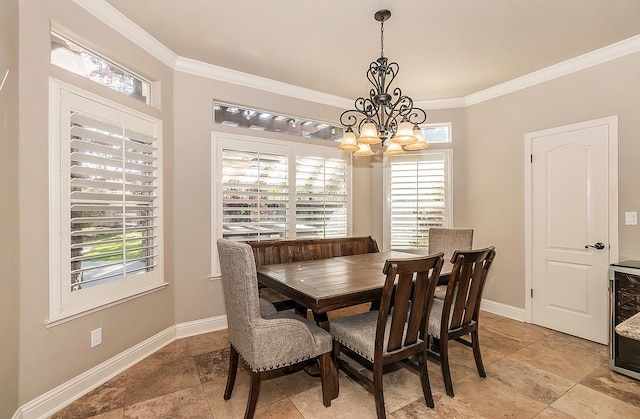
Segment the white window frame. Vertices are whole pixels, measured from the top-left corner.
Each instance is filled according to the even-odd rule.
[[[47,328],[114,305],[165,287],[164,276],[164,253],[162,179],[162,121],[52,78],[49,80],[49,238],[50,242],[49,269],[49,317],[46,322]],[[98,117],[108,107],[111,114],[120,115],[132,123],[131,127],[142,132],[152,132],[158,143],[158,149],[156,153],[158,168],[155,172],[157,179],[156,197],[157,207],[153,215],[157,215],[155,229],[158,237],[157,263],[152,271],[104,284],[71,292],[70,279],[67,274],[71,261],[68,247],[70,234],[69,215],[70,207],[68,183],[69,147],[69,128],[62,125],[61,121],[64,114],[69,115],[73,106],[71,101],[85,108],[91,108]]]
[[[287,153],[289,157],[289,171],[292,181],[289,186],[290,217],[289,224],[290,239],[295,239],[296,229],[296,219],[295,214],[296,206],[295,173],[296,155],[307,155],[320,157],[345,158],[345,153],[334,147],[329,147],[325,145],[316,145],[241,135],[224,133],[213,131],[212,136],[211,158],[212,166],[211,178],[212,182],[212,238],[211,247],[212,251],[211,258],[212,263],[210,280],[220,278],[220,272],[217,248],[217,239],[223,236],[222,225],[222,166],[219,164],[222,158],[222,150],[229,144],[233,144],[234,149],[245,149],[249,151],[263,150],[263,151],[276,154],[281,153]],[[352,235],[352,200],[351,196],[352,170],[351,161],[347,155],[347,236]]]
[[[402,155],[398,158],[410,158],[413,157],[417,159],[422,156],[439,154],[443,156],[445,163],[445,227],[453,227],[453,150],[449,148],[426,150],[410,154],[406,157]],[[393,156],[384,156],[383,162],[384,184],[384,220],[391,220],[391,188],[390,184],[391,178],[390,173]],[[385,224],[383,231],[383,247],[385,251],[391,250],[391,224],[390,221]],[[407,250],[402,251],[411,252]]]

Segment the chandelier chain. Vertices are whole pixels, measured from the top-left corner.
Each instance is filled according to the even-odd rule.
[[[381,57],[384,57],[384,20],[382,20],[381,23]]]

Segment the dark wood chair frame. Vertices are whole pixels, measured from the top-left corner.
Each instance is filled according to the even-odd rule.
[[[341,349],[347,349],[334,339],[334,362],[349,375],[364,385],[366,389],[375,395],[377,418],[385,418],[383,386],[383,372],[384,366],[404,360],[415,355],[417,359],[423,393],[427,405],[433,408],[434,404],[427,369],[427,343],[423,337],[426,332],[426,324],[433,299],[434,290],[438,282],[443,263],[443,253],[419,258],[409,259],[386,260],[383,272],[387,275],[381,298],[378,313],[373,363],[348,350],[348,354],[373,370],[373,381],[367,378],[350,365],[339,358]],[[384,352],[385,342],[385,326],[391,316],[389,332],[386,341],[386,356]]]
[[[443,304],[440,333],[439,337],[430,340],[428,355],[440,362],[446,391],[449,396],[454,397],[453,385],[450,372],[448,352],[448,341],[454,340],[472,348],[477,369],[480,376],[485,378],[486,374],[482,359],[478,334],[479,316],[482,294],[489,270],[495,257],[495,250],[493,246],[484,249],[464,251],[455,251],[451,259],[453,266]],[[471,340],[462,338],[470,333]]]

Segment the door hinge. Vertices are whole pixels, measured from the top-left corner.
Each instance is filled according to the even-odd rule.
[[[533,298],[533,290],[531,287],[530,292],[530,297]]]
[[[532,164],[533,160],[533,156],[534,155],[530,154],[530,161]]]

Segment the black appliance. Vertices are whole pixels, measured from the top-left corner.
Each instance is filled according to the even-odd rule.
[[[640,261],[630,260],[610,265],[610,328],[609,351],[609,365],[610,369],[640,380],[640,341],[618,335],[615,331],[615,326],[640,312]]]

